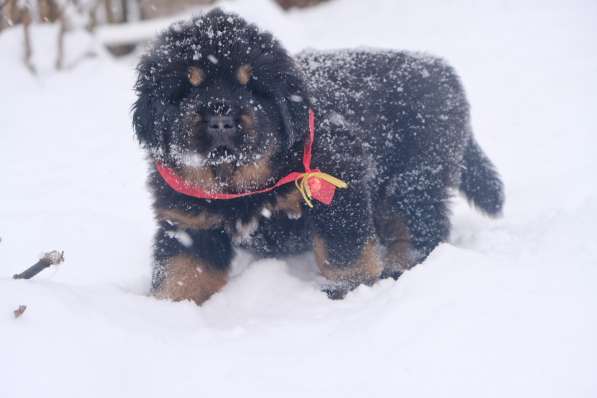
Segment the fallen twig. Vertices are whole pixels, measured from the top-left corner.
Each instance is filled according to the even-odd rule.
[[[26,311],[27,307],[26,305],[20,305],[17,309],[13,311],[14,317],[17,318],[18,318],[23,315],[24,312]]]
[[[36,275],[46,268],[50,267],[52,265],[59,264],[64,261],[64,252],[54,251],[50,251],[52,252],[45,253],[42,257],[37,263],[30,267],[22,273],[13,275],[13,279],[29,279]]]

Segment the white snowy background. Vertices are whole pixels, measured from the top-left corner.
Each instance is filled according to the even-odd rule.
[[[150,246],[154,227],[145,182],[146,166],[131,129],[135,58],[116,60],[103,55],[62,74],[52,71],[56,33],[48,26],[33,30],[38,77],[32,77],[21,64],[21,29],[0,33],[0,397],[220,397],[243,396],[276,397],[597,397],[597,48],[597,5],[595,1],[351,0],[338,0],[312,9],[284,14],[266,0],[237,0],[223,5],[274,32],[290,50],[363,46],[427,51],[444,57],[458,69],[470,98],[475,136],[500,170],[507,189],[505,216],[496,221],[483,218],[459,199],[454,200],[453,235],[424,262],[395,282],[388,280],[355,290],[344,301],[331,301],[318,291],[312,257],[255,261],[245,254],[238,256],[231,282],[203,306],[161,301],[145,296],[150,282]],[[10,278],[34,262],[42,251],[64,249],[66,261],[26,282]],[[71,54],[88,45],[86,36],[71,36],[67,44]],[[13,310],[23,303],[29,308],[19,319],[13,318]]]

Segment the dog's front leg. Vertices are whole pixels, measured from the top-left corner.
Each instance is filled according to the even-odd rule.
[[[314,242],[314,250],[316,261],[321,273],[327,279],[323,289],[331,299],[341,299],[351,290],[362,284],[370,285],[378,280],[383,268],[378,251],[378,245],[372,222],[370,201],[366,190],[359,189],[358,184],[352,184],[347,190],[339,193],[331,206],[318,205],[316,217],[314,219],[315,229]]]
[[[152,286],[152,293],[155,297],[177,301],[186,300],[191,300],[200,305],[218,291],[227,283],[228,273],[233,254],[230,237],[221,229],[214,229],[202,230],[176,227],[162,222],[156,235],[154,253],[154,268]]]

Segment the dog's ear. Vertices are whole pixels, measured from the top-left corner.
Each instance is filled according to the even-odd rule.
[[[163,101],[159,101],[156,97],[159,91],[157,86],[153,83],[154,79],[150,77],[151,64],[146,60],[142,60],[138,68],[138,77],[135,86],[135,91],[137,95],[137,99],[132,107],[133,126],[136,137],[143,147],[150,151],[155,155],[160,155],[164,148],[164,142],[165,138],[160,130],[160,121],[156,120],[157,115],[165,116]]]
[[[138,91],[138,97],[132,108],[133,114],[133,127],[138,140],[143,145],[149,148],[154,147],[159,144],[157,143],[156,136],[153,131],[154,127],[154,115],[151,94],[142,91]]]
[[[289,58],[287,63],[283,69],[278,73],[276,80],[274,92],[275,100],[279,109],[286,135],[286,144],[287,148],[291,148],[294,144],[304,139],[308,132],[308,127],[310,100],[307,86],[304,77],[302,73],[295,64],[293,60]]]

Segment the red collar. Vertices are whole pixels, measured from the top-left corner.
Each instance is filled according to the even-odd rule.
[[[156,162],[156,169],[167,184],[174,190],[185,195],[201,199],[210,199],[223,200],[234,199],[257,194],[269,192],[281,186],[294,182],[308,206],[312,207],[312,203],[310,199],[314,198],[319,201],[328,205],[332,202],[336,187],[342,188],[346,188],[347,184],[340,180],[328,174],[322,172],[318,169],[311,169],[312,149],[314,140],[315,128],[315,116],[313,110],[309,108],[309,136],[305,143],[303,157],[304,172],[294,171],[283,177],[272,186],[255,191],[235,194],[217,193],[211,193],[207,192],[200,187],[189,183],[177,175],[173,169],[166,166],[160,162]]]

